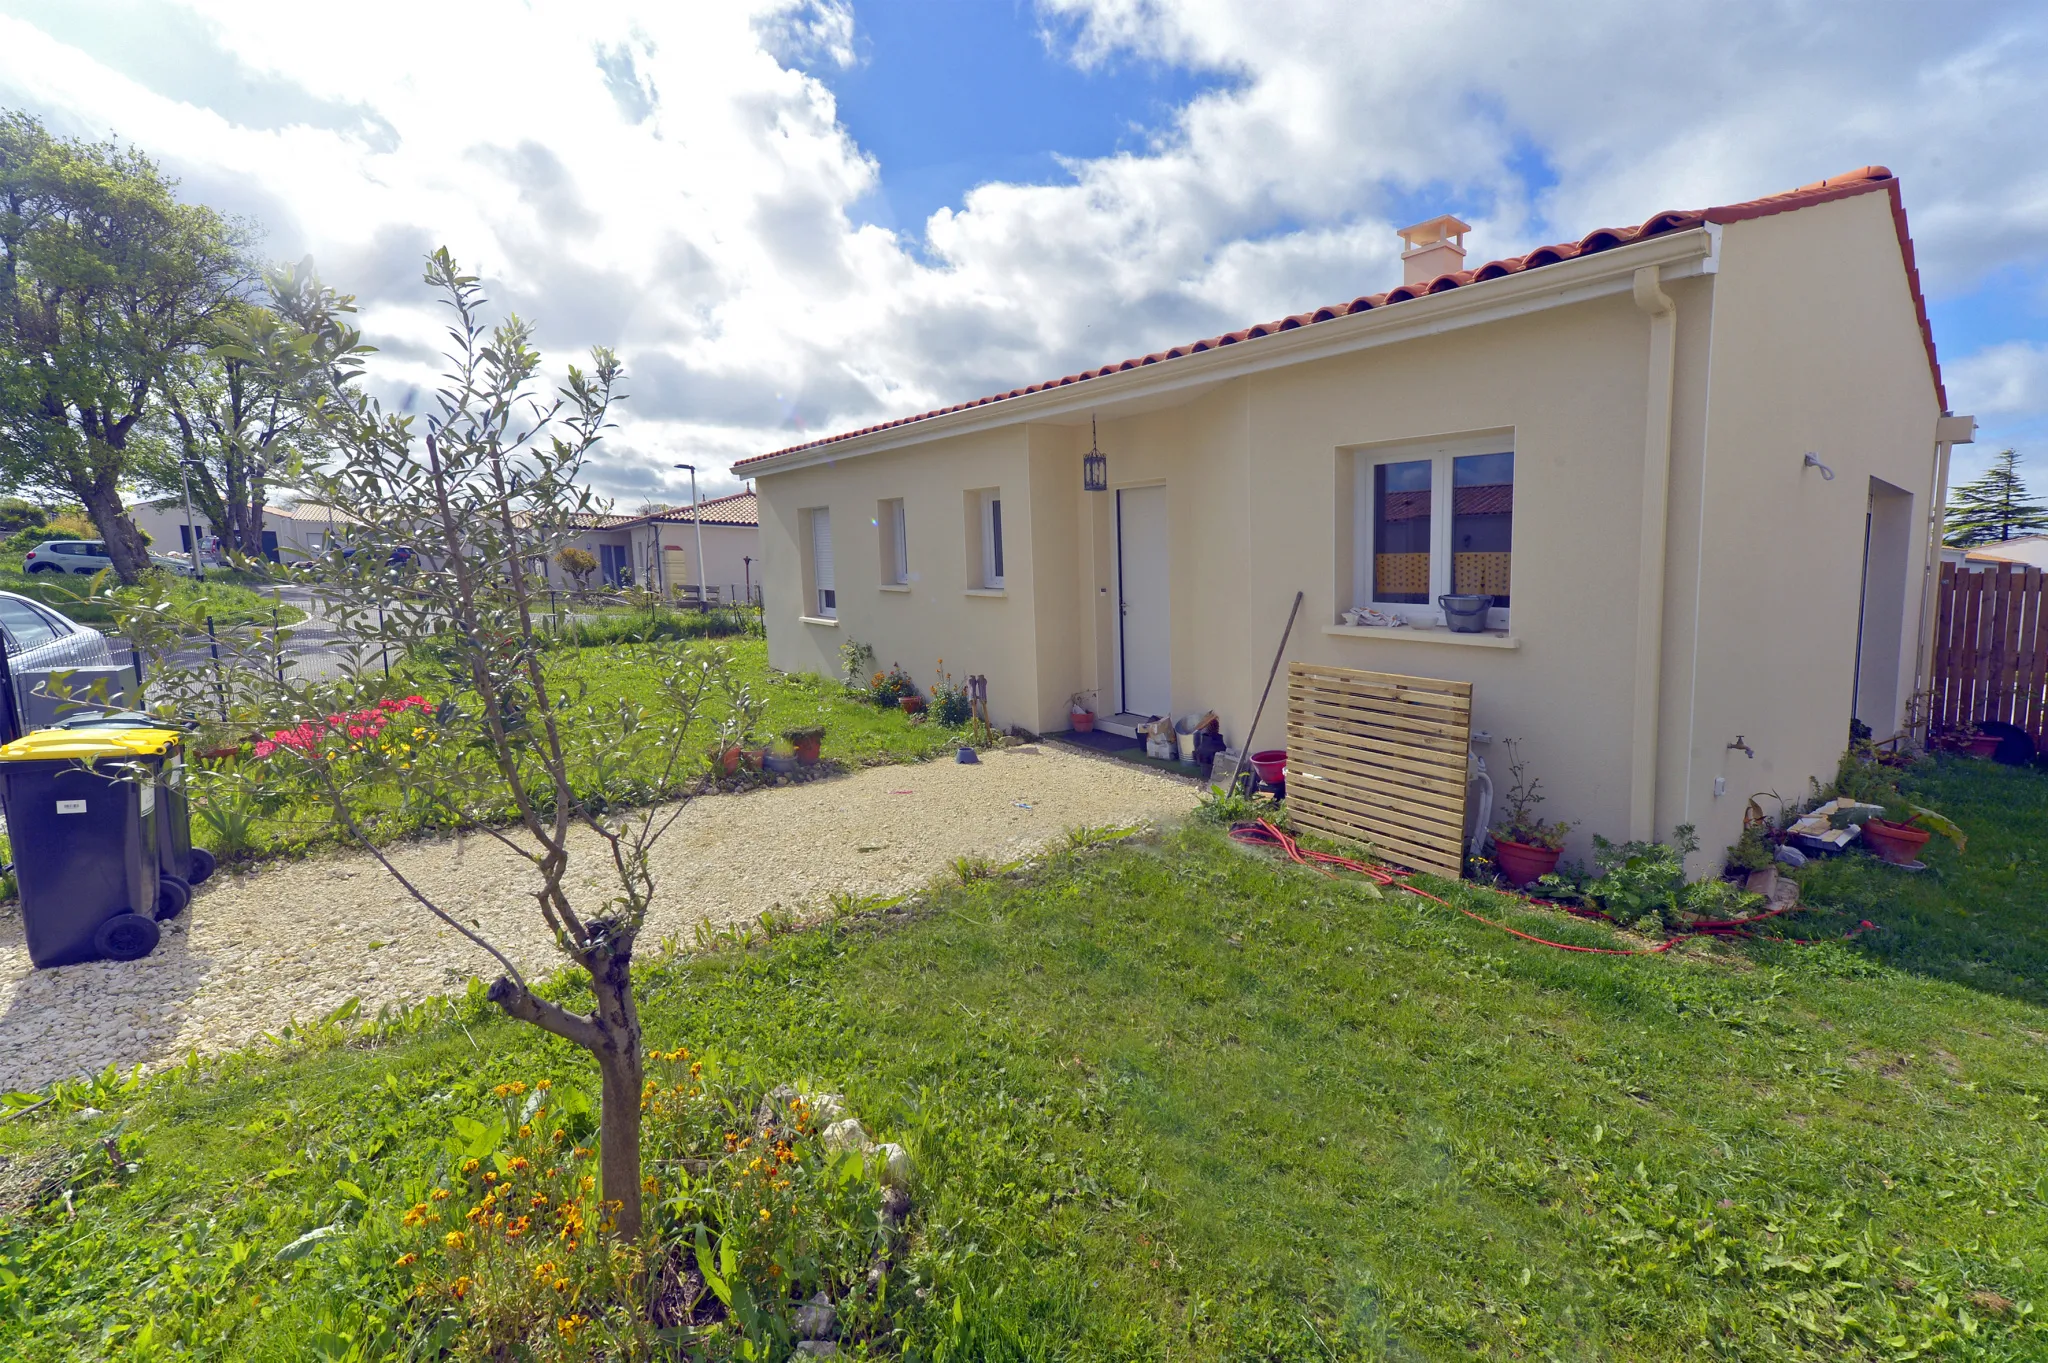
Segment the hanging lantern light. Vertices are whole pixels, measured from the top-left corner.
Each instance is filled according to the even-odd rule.
[[[1090,492],[1102,492],[1108,490],[1106,456],[1099,450],[1096,436],[1095,419],[1091,414],[1091,449],[1084,457],[1084,490]]]

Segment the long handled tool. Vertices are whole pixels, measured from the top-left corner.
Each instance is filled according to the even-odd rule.
[[[1304,598],[1304,593],[1298,589],[1290,614],[1254,716],[1251,728],[1247,731],[1241,744],[1237,765],[1232,775],[1229,790],[1232,794],[1237,791],[1254,735],[1282,659],[1292,627]]]

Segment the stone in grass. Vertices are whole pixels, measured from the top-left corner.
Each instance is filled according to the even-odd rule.
[[[885,1142],[874,1147],[874,1153],[882,1159],[881,1180],[886,1188],[907,1189],[911,1171],[911,1161],[907,1152],[899,1143]]]
[[[794,1316],[794,1328],[800,1339],[815,1341],[831,1339],[837,1332],[836,1311],[828,1296],[821,1290],[803,1306],[799,1307]]]
[[[901,1188],[890,1187],[885,1189],[881,1202],[880,1213],[884,1225],[892,1231],[900,1229],[909,1216],[912,1204],[909,1194]]]
[[[789,1105],[801,1095],[794,1085],[784,1084],[776,1087],[762,1098],[755,1116],[755,1127],[763,1129],[780,1129],[790,1116]]]
[[[807,1096],[811,1123],[816,1128],[826,1127],[850,1115],[844,1097],[834,1092]]]
[[[867,1149],[869,1142],[868,1135],[861,1123],[855,1118],[848,1117],[832,1123],[824,1128],[821,1137],[822,1144],[827,1151],[834,1154],[850,1151],[861,1151]]]
[[[836,1357],[840,1354],[836,1343],[831,1341],[811,1340],[802,1340],[796,1346],[796,1353],[801,1356],[814,1357]]]

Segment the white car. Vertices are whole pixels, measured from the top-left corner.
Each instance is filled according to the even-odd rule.
[[[25,555],[23,569],[28,574],[59,572],[90,576],[113,565],[103,540],[54,540],[42,543]],[[148,557],[151,566],[178,576],[195,576],[189,556],[181,557],[151,552]]]

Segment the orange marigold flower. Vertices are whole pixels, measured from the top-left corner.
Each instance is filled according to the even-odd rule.
[[[466,1274],[455,1279],[451,1286],[452,1293],[458,1299],[464,1298],[472,1283],[472,1279]]]
[[[548,1091],[551,1087],[551,1080],[547,1079],[541,1079],[536,1082],[535,1088],[540,1091]]]
[[[394,1267],[402,1268],[411,1266],[417,1262],[418,1254],[409,1252],[399,1257],[394,1263]]]
[[[465,1243],[465,1234],[459,1230],[454,1230],[447,1233],[444,1237],[444,1244],[447,1249],[453,1250],[463,1248]]]
[[[577,1158],[588,1158],[593,1152],[591,1148],[578,1145],[572,1149],[572,1155]]]
[[[515,1156],[509,1162],[510,1166],[513,1170],[522,1172],[526,1170],[530,1167],[530,1162],[523,1156]]]
[[[429,1195],[431,1199],[436,1202],[444,1201],[448,1199],[450,1195],[450,1191],[445,1188],[435,1188]]]
[[[476,1172],[479,1167],[480,1161],[474,1158],[468,1158],[460,1165],[460,1171],[466,1174]]]
[[[487,1184],[495,1184],[498,1178],[497,1172],[486,1172],[483,1176],[483,1181]]]

